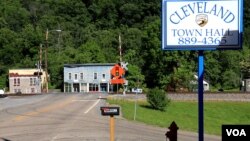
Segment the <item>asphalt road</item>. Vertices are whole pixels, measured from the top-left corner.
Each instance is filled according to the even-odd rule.
[[[0,141],[74,141],[109,141],[110,136],[109,127],[109,116],[101,116],[100,106],[107,106],[105,99],[100,99],[100,97],[105,97],[105,94],[44,94],[46,95],[24,96],[18,96],[2,98],[0,100]],[[166,141],[165,134],[168,128],[162,128],[150,126],[136,122],[128,121],[119,116],[115,118],[115,141]],[[198,140],[196,133],[178,131],[178,141],[193,141]],[[220,137],[205,135],[205,141],[221,141]]]

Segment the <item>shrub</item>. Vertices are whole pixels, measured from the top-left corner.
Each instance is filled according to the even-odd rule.
[[[152,108],[158,110],[165,111],[166,106],[169,104],[170,100],[170,98],[169,100],[165,92],[162,90],[158,88],[153,88],[155,89],[150,89],[147,94],[147,100],[149,104],[150,104]]]

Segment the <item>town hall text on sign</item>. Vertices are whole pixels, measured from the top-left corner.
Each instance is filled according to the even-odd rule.
[[[180,50],[184,49],[191,50],[199,50],[222,49],[237,49],[241,48],[242,40],[242,35],[243,27],[242,23],[243,15],[243,4],[242,0],[189,0],[163,0],[162,3],[162,50]]]

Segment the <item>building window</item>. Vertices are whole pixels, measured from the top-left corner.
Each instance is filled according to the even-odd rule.
[[[97,73],[94,73],[94,78],[96,81],[97,77]]]
[[[79,79],[77,78],[77,74],[75,74],[75,80]]]
[[[20,86],[20,78],[17,78],[17,86]]]
[[[80,73],[80,79],[83,80],[83,73]]]
[[[33,79],[31,78],[30,78],[30,85],[31,87],[33,83]]]
[[[69,83],[65,83],[65,92],[71,92],[71,84]]]
[[[69,80],[71,80],[71,73],[69,73]]]
[[[16,78],[14,78],[14,86],[16,86]]]
[[[20,78],[14,78],[14,86],[20,86]]]
[[[36,83],[36,78],[33,78],[33,84],[35,87]]]
[[[30,86],[35,86],[36,84],[36,78],[30,78]]]
[[[99,91],[98,86],[98,84],[90,83],[89,86],[89,91]]]
[[[105,80],[105,74],[102,74],[102,79]]]

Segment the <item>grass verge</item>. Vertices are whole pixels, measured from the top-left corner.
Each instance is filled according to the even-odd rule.
[[[190,101],[171,101],[165,112],[163,112],[152,109],[146,101],[138,101],[137,104],[136,121],[143,122],[147,124],[154,125],[162,127],[168,127],[172,121],[176,122],[180,130],[197,132],[198,128],[198,102]],[[204,102],[204,131],[208,134],[221,135],[221,125],[226,124],[250,124],[250,114],[249,110],[250,104],[249,102],[224,102],[214,101],[212,102]],[[129,120],[134,120],[134,114],[135,101],[109,99],[108,102],[111,104],[116,104],[121,106],[122,112],[123,117]]]

